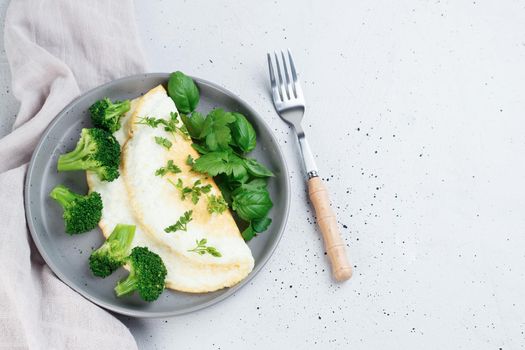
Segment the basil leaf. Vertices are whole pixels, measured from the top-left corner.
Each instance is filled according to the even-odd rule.
[[[252,158],[245,158],[244,161],[245,166],[248,171],[252,176],[259,177],[271,177],[275,175],[267,168],[256,160]]]
[[[200,98],[198,89],[193,80],[180,71],[178,71],[171,74],[169,78],[168,85],[168,94],[173,100],[179,112],[187,114],[195,110]]]
[[[252,221],[250,226],[251,226],[256,233],[260,233],[265,231],[268,228],[272,221],[270,218],[266,217],[264,217],[264,218]]]
[[[247,153],[254,149],[256,145],[256,135],[255,131],[253,127],[248,121],[245,116],[239,113],[232,113],[235,118],[235,121],[229,125],[231,131],[233,144],[239,148],[242,152]]]
[[[247,221],[264,218],[267,214],[273,205],[267,190],[263,188],[252,189],[241,186],[238,191],[234,191],[233,198],[232,209],[237,213],[239,217]]]
[[[243,238],[246,242],[249,241],[256,236],[256,232],[253,229],[251,225],[247,227],[241,234]]]
[[[244,230],[241,234],[243,238],[246,242],[254,238],[259,233],[265,232],[264,231],[268,228],[272,221],[269,217],[265,217],[264,218],[251,221],[250,225]]]
[[[200,135],[202,131],[204,125],[205,119],[203,115],[201,113],[197,112],[192,112],[191,117],[182,113],[181,118],[188,131],[189,135],[194,139],[200,139]]]
[[[248,188],[266,188],[267,184],[267,179],[265,178],[255,178],[244,185],[243,187]]]

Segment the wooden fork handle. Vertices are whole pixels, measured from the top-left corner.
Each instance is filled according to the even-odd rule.
[[[323,237],[327,254],[331,264],[334,278],[338,281],[344,281],[349,279],[352,275],[352,268],[347,258],[346,247],[342,239],[338,228],[335,214],[331,207],[326,187],[322,180],[317,176],[308,179],[308,188],[309,196],[315,210],[317,221]]]

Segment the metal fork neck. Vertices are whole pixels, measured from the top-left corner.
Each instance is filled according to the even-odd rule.
[[[300,123],[296,123],[292,125],[298,138],[304,138],[306,137],[303,129],[301,124]]]
[[[297,134],[300,148],[302,155],[304,167],[307,175],[309,180],[310,179],[318,176],[318,170],[311,150],[305,134],[300,124],[294,127]]]

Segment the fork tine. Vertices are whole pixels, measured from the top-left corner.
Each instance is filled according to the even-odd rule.
[[[280,66],[278,57],[276,52],[274,50],[274,53],[276,64],[278,76],[278,90],[281,97],[281,100],[284,101],[285,99],[285,95],[283,89],[283,85],[284,85]]]
[[[270,53],[267,53],[267,55],[269,70],[270,77],[271,87],[273,98],[276,101],[282,100],[280,97],[279,91],[278,91],[276,82],[275,77],[275,73]]]
[[[286,92],[289,99],[296,96],[292,96],[291,85],[290,79],[286,62],[285,56],[283,51],[281,49],[281,53],[283,64],[284,75],[286,80],[285,87]]]
[[[289,88],[290,92],[290,97],[294,97],[296,98],[298,97],[295,85],[297,79],[295,71],[293,64],[293,62],[289,57],[289,62],[293,81],[290,80],[287,66],[286,65],[286,59],[283,51],[281,51],[281,54],[284,62],[286,75],[287,84]],[[288,48],[288,55],[290,58],[289,50]]]
[[[288,49],[288,56],[291,70],[292,74],[293,83],[293,87],[296,97],[301,98],[302,96],[302,91],[298,77],[296,71],[294,62],[291,51],[292,50]]]

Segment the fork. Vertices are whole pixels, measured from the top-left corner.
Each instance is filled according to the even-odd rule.
[[[284,52],[281,50],[281,62],[277,53],[274,51],[275,69],[271,54],[267,54],[273,103],[278,114],[283,120],[292,125],[297,135],[307,177],[309,196],[314,208],[318,224],[323,237],[327,254],[331,263],[333,276],[338,281],[348,280],[352,275],[352,268],[347,259],[346,248],[338,228],[335,214],[331,207],[327,189],[325,185],[319,176],[316,164],[301,124],[305,111],[305,101],[291,52],[288,48],[288,65]]]

